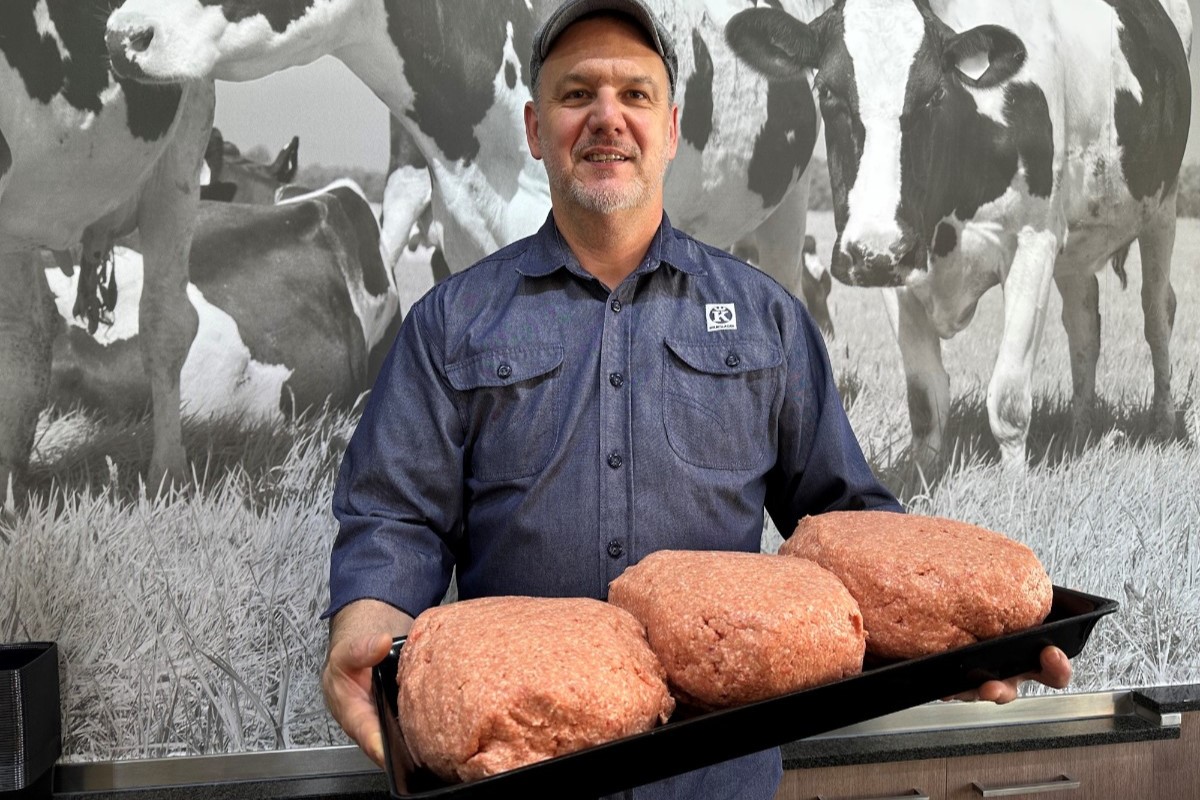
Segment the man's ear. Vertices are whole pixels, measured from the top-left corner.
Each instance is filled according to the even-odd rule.
[[[673,160],[677,152],[679,136],[679,108],[678,104],[672,103],[670,111],[670,118],[668,140],[668,150],[667,157],[668,161]]]
[[[542,160],[542,155],[538,133],[538,128],[539,122],[535,105],[533,101],[527,101],[524,107],[524,119],[527,144],[531,156],[536,160]]]
[[[1006,28],[994,25],[983,25],[957,35],[947,40],[943,53],[943,68],[964,85],[975,88],[989,88],[994,87],[1013,77],[1025,63],[1027,52],[1022,40],[1015,34]]]

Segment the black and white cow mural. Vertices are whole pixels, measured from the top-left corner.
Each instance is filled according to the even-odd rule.
[[[549,209],[549,192],[543,169],[529,154],[523,138],[523,108],[530,95],[523,71],[541,9],[523,0],[451,4],[402,0],[332,0],[281,7],[270,3],[202,3],[195,0],[129,0],[108,19],[108,42],[115,69],[124,76],[157,83],[196,79],[249,80],[330,53],[339,58],[382,99],[428,171],[437,242],[451,270],[458,271],[500,247],[538,229]],[[708,241],[731,247],[743,239],[754,245],[762,268],[795,291],[819,291],[819,284],[801,280],[808,184],[806,169],[819,131],[812,95],[763,80],[735,59],[724,42],[723,24],[737,4],[670,1],[657,6],[680,42],[681,148],[668,180],[666,199],[675,224]],[[416,204],[397,202],[385,210],[389,228],[405,237],[423,209]],[[822,6],[813,0],[797,0],[792,10],[808,19]],[[403,195],[415,192],[406,180]]]
[[[831,260],[834,277],[850,285],[895,287],[893,323],[904,361],[915,458],[927,469],[941,456],[950,402],[949,378],[942,364],[940,344],[970,323],[982,293],[999,284],[1005,289],[1004,330],[987,396],[988,416],[1006,466],[1024,470],[1032,400],[1031,379],[1052,279],[1063,299],[1074,391],[1072,436],[1086,437],[1091,431],[1100,343],[1098,272],[1110,264],[1122,278],[1130,245],[1137,240],[1142,256],[1144,329],[1154,367],[1153,410],[1157,431],[1166,439],[1176,430],[1169,348],[1177,301],[1170,282],[1179,173],[1188,132],[1192,98],[1185,45],[1192,37],[1187,4],[1116,0],[1087,3],[846,0],[808,24],[774,8],[742,12],[728,24],[729,42],[747,60],[774,77],[799,79],[814,68],[825,121],[837,235]]]
[[[0,4],[0,260],[8,285],[0,301],[0,640],[56,639],[64,657],[64,744],[69,757],[90,761],[345,744],[321,705],[319,688],[332,481],[358,408],[406,307],[431,281],[539,228],[550,206],[544,169],[527,154],[523,124],[530,39],[556,0],[7,0]],[[1200,181],[1200,147],[1187,148],[1196,65],[1189,61],[1194,0],[650,0],[674,34],[680,57],[681,144],[667,177],[666,208],[674,224],[752,261],[801,297],[822,327],[850,418],[871,462],[913,510],[967,519],[1027,541],[1058,583],[1120,600],[1123,610],[1077,663],[1074,691],[1200,680],[1200,561],[1200,500],[1181,488],[1200,482],[1195,379],[1200,359]],[[264,92],[325,54],[341,60],[392,112],[391,168],[369,199],[355,182],[290,186],[306,156],[288,144],[300,120],[321,117],[319,97],[274,120],[259,164],[212,136],[214,85]],[[212,190],[242,170],[245,188]]]
[[[94,329],[110,311],[114,300],[110,261],[114,239],[137,230],[148,262],[141,355],[150,384],[154,410],[154,450],[148,470],[152,481],[164,475],[183,476],[184,457],[179,428],[179,365],[194,334],[195,319],[182,292],[197,202],[198,173],[212,119],[214,94],[211,82],[152,86],[113,76],[103,44],[104,21],[112,5],[102,0],[68,4],[37,2],[5,3],[0,10],[0,127],[4,139],[0,201],[0,266],[7,286],[0,308],[0,485],[20,487],[49,382],[53,326],[52,304],[38,264],[38,249],[55,250],[66,264],[70,250],[80,251],[80,288],[76,310]]]
[[[189,264],[188,299],[198,318],[197,332],[180,372],[181,411],[189,417],[233,417],[243,421],[281,421],[285,415],[321,405],[350,406],[369,389],[399,323],[397,292],[386,266],[376,217],[361,189],[346,179],[317,191],[298,193],[270,206],[214,202],[200,204]],[[116,247],[112,262],[118,294],[110,323],[93,332],[72,315],[79,280],[53,267],[45,273],[65,329],[55,338],[50,397],[59,407],[83,406],[115,418],[147,410],[150,391],[139,357],[139,302],[145,277],[142,255],[131,248]]]

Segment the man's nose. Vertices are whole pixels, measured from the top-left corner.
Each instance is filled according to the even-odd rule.
[[[610,133],[622,130],[624,125],[623,113],[618,99],[614,93],[606,92],[601,92],[596,98],[592,106],[590,125],[593,131]]]

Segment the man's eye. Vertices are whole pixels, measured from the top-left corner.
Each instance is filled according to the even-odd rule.
[[[632,90],[629,94],[631,98],[638,100],[643,100],[648,99],[648,95],[644,92],[639,90]]]

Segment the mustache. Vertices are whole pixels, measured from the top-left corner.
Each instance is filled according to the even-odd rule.
[[[625,158],[637,158],[641,156],[640,148],[635,143],[602,137],[593,137],[578,144],[573,151],[573,155],[578,159],[589,150],[595,148],[602,148],[615,151]]]

